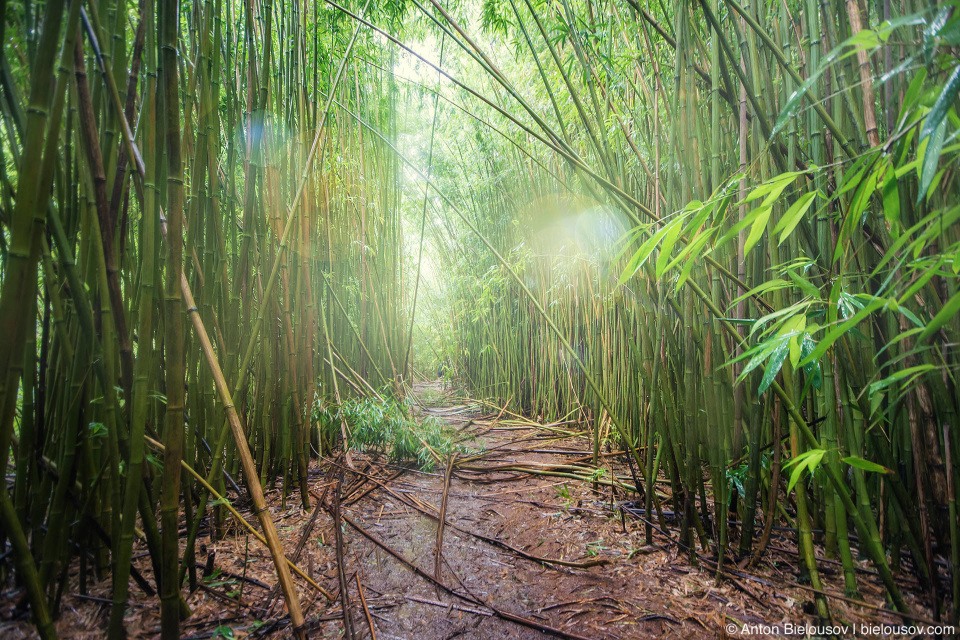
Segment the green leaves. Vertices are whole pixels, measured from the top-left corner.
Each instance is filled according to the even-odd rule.
[[[88,438],[92,439],[106,436],[108,433],[108,429],[103,423],[99,422],[91,422],[88,426]]]
[[[683,264],[676,286],[677,291],[688,278],[697,257],[702,257],[705,248],[717,231],[719,227],[704,226],[709,217],[725,207],[729,198],[718,196],[705,203],[698,200],[692,201],[672,220],[641,244],[628,262],[618,281],[618,287],[624,284],[639,271],[654,252],[658,251],[654,265],[654,274],[657,279],[662,279],[674,269]],[[624,249],[639,238],[649,227],[645,227],[627,234]],[[673,257],[674,248],[679,245],[683,247],[675,257]]]
[[[877,161],[880,157],[877,151],[868,152],[861,158],[862,166],[852,177],[846,176],[837,197],[848,190],[853,189],[853,196],[846,212],[837,242],[833,258],[834,262],[838,261],[851,244],[850,240],[854,235],[855,231],[865,218],[865,213],[886,165]]]
[[[783,108],[771,132],[771,138],[781,131],[790,119],[798,112],[804,97],[817,82],[825,70],[834,62],[839,51],[835,50],[824,58],[823,62],[818,69],[811,73],[807,80],[794,91]]]
[[[765,362],[767,363],[758,390],[758,394],[764,393],[773,382],[789,355],[792,363],[799,360],[806,329],[806,317],[802,314],[796,312],[796,308],[802,308],[796,305],[793,308],[794,314],[786,318],[775,335],[759,343],[730,362],[732,364],[747,358],[751,358],[736,382],[741,382],[755,369]],[[758,324],[764,320],[760,319]]]
[[[779,343],[769,359],[760,384],[758,388],[758,394],[763,394],[769,387],[775,379],[781,368],[789,352],[790,346],[790,341],[786,340]]]
[[[868,316],[875,311],[882,308],[887,304],[887,300],[880,298],[874,298],[872,302],[861,309],[848,319],[833,329],[823,338],[812,352],[800,361],[800,366],[818,361],[834,343]]]
[[[940,236],[943,230],[948,228],[960,219],[960,204],[944,210],[935,210],[900,235],[887,249],[884,256],[870,275],[875,275],[892,260],[899,255],[910,253],[916,258],[925,252],[930,243]]]
[[[771,205],[765,205],[753,210],[747,217],[753,221],[750,232],[745,240],[744,249],[744,256],[748,255],[754,246],[756,245],[764,231],[772,211]]]
[[[882,390],[889,386],[906,378],[910,378],[910,382],[926,372],[937,368],[933,365],[927,364],[907,368],[896,372],[880,381],[872,383],[868,388],[868,396],[872,397]]]
[[[918,340],[925,340],[935,333],[948,321],[956,317],[960,310],[960,292],[954,294],[944,306],[927,325],[919,336]]]
[[[847,39],[823,57],[818,68],[813,70],[805,81],[793,92],[781,111],[771,132],[771,140],[800,109],[803,99],[817,83],[824,72],[837,62],[855,54],[860,51],[874,49],[884,44],[897,28],[923,23],[924,19],[922,13],[919,13],[883,22],[876,30],[864,29]]]
[[[764,197],[763,204],[766,205],[771,204],[778,199],[781,194],[798,176],[803,174],[799,172],[786,172],[777,176],[753,189],[743,202],[750,202]]]
[[[798,455],[787,463],[784,467],[785,468],[795,465],[788,484],[788,494],[792,491],[794,487],[801,478],[804,470],[808,470],[811,475],[819,465],[827,450],[821,449],[812,449]]]
[[[662,277],[674,246],[676,243],[682,228],[679,223],[679,218],[666,227],[667,231],[663,237],[663,242],[657,257],[655,271],[658,279]]]
[[[789,283],[779,278],[774,279],[768,280],[760,284],[734,299],[730,304],[729,307],[734,307],[739,301],[768,292],[789,287]]]
[[[923,150],[923,160],[919,172],[920,185],[917,197],[917,204],[921,203],[927,196],[930,187],[934,179],[943,147],[946,134],[947,114],[960,91],[960,64],[953,70],[934,104],[924,120],[920,133],[920,143]]]
[[[681,220],[679,217],[670,223],[664,226],[641,245],[631,258],[627,266],[621,275],[617,287],[621,286],[629,280],[640,269],[663,238],[675,228],[679,228]]]
[[[948,110],[960,91],[960,66],[956,66],[953,70],[937,100],[928,114],[921,128],[921,140],[932,134],[935,129],[939,126],[946,116]]]
[[[392,462],[416,461],[418,465],[426,470],[432,469],[435,463],[432,451],[443,457],[455,452],[464,453],[468,450],[461,441],[456,440],[450,426],[432,417],[415,420],[407,417],[405,406],[385,392],[385,399],[353,398],[341,403],[333,412],[317,406],[314,411],[314,418],[331,438],[337,438],[342,422],[348,426],[348,447],[358,450],[388,453]]]
[[[794,466],[788,485],[789,494],[802,477],[805,470],[812,475],[819,466],[828,450],[821,449],[811,449],[800,454],[786,464],[784,468]],[[892,474],[893,471],[885,467],[856,456],[849,456],[842,459],[843,462],[851,466],[868,472],[886,474]]]
[[[850,456],[842,459],[843,462],[853,467],[869,472],[885,474],[892,474],[893,470],[880,465],[855,456]]]
[[[234,631],[230,626],[222,625],[215,628],[212,635],[212,638],[216,638],[220,637],[224,638],[228,640],[233,640],[235,636]]]
[[[787,274],[798,288],[805,294],[815,299],[819,298],[820,293],[816,286],[815,286],[805,278],[791,269],[786,272]]]
[[[818,194],[816,190],[803,195],[788,209],[774,229],[774,233],[781,232],[779,244],[782,244],[790,235],[813,203],[814,199]]]
[[[751,225],[750,231],[745,241],[744,250],[745,257],[754,248],[765,230],[775,204],[782,194],[802,173],[798,172],[785,172],[753,189],[743,202],[750,202],[763,198],[761,205],[748,213],[736,226],[738,230],[744,228],[747,224]],[[811,196],[807,200],[805,205],[801,202],[799,207],[795,204],[787,213],[785,217],[793,215],[794,221],[788,232],[781,236],[781,242],[788,236],[812,202],[812,195],[806,194]],[[786,225],[781,221],[773,231],[784,229]],[[803,206],[803,211],[796,212]]]
[[[506,11],[500,2],[493,0],[484,0],[481,9],[481,24],[485,32],[492,34],[498,34],[504,36],[509,34],[510,21]]]
[[[935,176],[943,147],[946,131],[946,121],[942,120],[937,124],[935,129],[921,142],[921,146],[924,150],[923,155],[923,161],[919,170],[919,176],[920,184],[916,203],[919,205],[926,197]],[[959,66],[956,72],[960,72]]]

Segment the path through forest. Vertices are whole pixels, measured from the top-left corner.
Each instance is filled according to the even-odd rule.
[[[534,425],[480,414],[468,405],[430,406],[424,410],[476,436],[485,452],[481,460],[462,463],[449,480],[442,557],[441,582],[468,597],[461,599],[442,593],[356,532],[348,530],[348,544],[358,552],[347,568],[351,575],[359,566],[367,589],[381,597],[371,608],[379,638],[543,638],[542,632],[493,614],[493,609],[581,637],[608,638],[645,636],[686,637],[713,636],[713,625],[702,626],[710,614],[692,607],[685,611],[672,603],[678,589],[693,587],[685,579],[687,570],[676,571],[653,556],[635,555],[631,561],[621,562],[625,555],[642,548],[642,529],[628,522],[631,532],[624,536],[620,520],[609,517],[609,491],[596,495],[560,478],[499,469],[516,465],[551,468],[589,454],[589,439],[538,431]],[[435,515],[443,504],[444,474],[406,473],[345,511],[369,532],[427,572],[433,573],[437,527]],[[578,568],[536,562],[522,554],[596,567]],[[418,387],[421,396],[438,397],[442,392],[436,384]],[[480,600],[490,607],[478,606],[467,600]]]
[[[431,473],[387,463],[383,456],[352,452],[352,470],[341,457],[311,470],[311,494],[326,507],[304,512],[293,495],[281,506],[279,485],[266,494],[287,555],[331,595],[331,599],[297,581],[312,637],[343,637],[337,545],[333,523],[338,481],[341,494],[343,579],[347,586],[351,624],[355,638],[436,640],[458,638],[588,638],[724,638],[729,624],[815,624],[810,594],[795,586],[793,542],[776,533],[767,558],[756,575],[733,571],[719,588],[708,560],[695,569],[673,543],[676,521],[664,505],[669,530],[656,532],[654,546],[645,545],[642,516],[619,490],[611,498],[611,487],[528,472],[537,469],[553,474],[575,470],[591,456],[589,433],[567,430],[568,424],[542,425],[488,407],[452,400],[453,393],[438,382],[417,385],[414,392],[421,404],[415,413],[441,419],[462,434],[467,453],[457,460],[449,479],[439,582],[434,576],[438,513],[443,507],[445,474],[441,464]],[[194,614],[183,625],[185,639],[291,636],[288,619],[273,587],[275,580],[269,554],[230,520],[227,537],[212,543],[207,530],[198,563],[201,586],[187,597]],[[57,624],[61,637],[96,638],[109,612],[109,580],[102,580],[84,596],[68,596],[69,605]],[[156,600],[137,590],[126,620],[132,637],[158,638],[160,627]],[[878,619],[875,610],[836,601],[834,614],[846,622],[896,622],[888,615]],[[882,604],[883,592],[873,576],[864,575],[862,594],[868,603]],[[843,581],[838,569],[826,560],[821,568],[832,592],[841,593]],[[5,637],[33,637],[33,628],[25,619],[0,629]],[[153,582],[149,561],[142,549],[134,555],[136,568]],[[614,464],[600,482],[615,476],[628,482],[629,468]],[[248,521],[254,521],[248,505],[240,510]],[[73,594],[81,590],[72,579]]]

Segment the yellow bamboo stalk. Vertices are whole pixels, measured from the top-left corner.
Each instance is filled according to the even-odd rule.
[[[269,546],[266,540],[233,506],[230,501],[220,494],[194,469],[184,461],[181,461],[181,467],[197,480],[215,499],[221,501],[227,509],[243,527],[265,546]],[[287,558],[285,558],[287,565],[299,576],[304,579],[307,583],[330,601],[334,600],[333,596],[305,573],[295,564]],[[145,440],[152,446],[162,451],[165,445],[145,435]]]
[[[264,542],[270,550],[287,606],[295,635],[299,638],[305,638],[304,626],[304,618],[279,537],[267,507],[254,460],[249,449],[241,422],[235,407],[226,381],[200,316],[186,277],[181,276],[181,289],[188,313],[200,343],[204,356],[211,371],[217,391],[221,398],[236,445],[236,449],[252,501],[265,538]]]

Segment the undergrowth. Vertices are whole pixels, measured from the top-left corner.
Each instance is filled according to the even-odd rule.
[[[350,399],[340,405],[318,405],[314,411],[314,418],[319,423],[324,439],[328,442],[339,442],[341,433],[340,429],[341,421],[346,421],[349,448],[357,451],[386,454],[392,462],[415,463],[419,468],[429,471],[436,467],[437,461],[431,451],[442,460],[453,453],[464,454],[469,450],[461,434],[445,423],[431,416],[416,420],[408,416],[408,407],[395,399],[387,397],[382,400],[366,398]]]

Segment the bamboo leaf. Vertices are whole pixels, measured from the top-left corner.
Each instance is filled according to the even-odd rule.
[[[753,357],[745,367],[738,379],[739,382],[745,379],[749,373],[758,367],[772,355],[785,341],[783,338],[777,337],[761,343],[731,361],[732,364],[746,357]]]
[[[794,469],[791,474],[788,485],[788,494],[792,491],[794,487],[800,479],[805,467],[802,465],[798,464]]]
[[[851,238],[864,217],[864,213],[878,181],[878,169],[873,169],[865,180],[859,181],[850,205],[845,215],[841,229],[839,234],[833,259],[835,263],[849,247],[850,243],[847,239]],[[873,165],[866,166],[864,170],[869,170]],[[873,155],[874,160],[879,156]]]
[[[803,292],[803,293],[812,298],[817,299],[820,297],[820,291],[811,283],[793,270],[788,270],[787,274],[793,281]]]
[[[717,229],[710,229],[695,238],[694,240],[681,250],[675,258],[664,268],[663,273],[668,273],[684,260],[691,261],[691,257],[695,255],[699,256],[701,251]]]
[[[808,77],[806,81],[792,93],[777,119],[771,132],[771,138],[781,131],[787,123],[798,111],[802,103],[803,99],[813,86],[818,82],[820,77],[833,61],[828,59]]]
[[[656,275],[658,279],[662,277],[665,271],[665,267],[669,261],[673,248],[682,229],[679,219],[669,225],[669,231],[665,235],[658,254],[655,266]]]
[[[923,162],[919,174],[920,182],[916,204],[920,204],[927,195],[937,170],[946,132],[946,120],[941,120],[928,138],[925,139],[926,147],[923,157]]]
[[[849,456],[841,459],[843,462],[851,466],[865,471],[884,474],[890,474],[894,473],[891,469],[855,456]]]
[[[613,261],[617,262],[622,259],[627,250],[645,233],[647,233],[649,229],[649,225],[640,225],[629,231],[621,238],[620,242],[622,245],[614,255]]]
[[[812,362],[802,366],[803,370],[810,380],[813,387],[817,389],[821,388],[822,374],[819,363]],[[807,356],[815,349],[816,343],[808,334],[804,334],[801,344],[800,362],[802,363]],[[807,331],[813,331],[813,327],[809,327]],[[796,366],[801,366],[799,362]]]
[[[782,245],[784,241],[788,238],[814,201],[817,192],[808,192],[802,196],[788,209],[774,229],[774,233],[781,232],[779,243]]]
[[[876,156],[872,152],[861,156],[854,162],[844,174],[843,178],[837,190],[833,195],[833,199],[836,200],[842,195],[859,186],[864,176],[869,169]]]
[[[921,92],[922,87],[927,77],[927,72],[925,67],[921,67],[913,78],[904,94],[903,103],[899,117],[903,118],[908,112],[914,108]]]
[[[754,201],[764,197],[763,205],[771,204],[778,199],[781,194],[801,173],[797,172],[785,172],[754,188],[744,201],[746,203]]]
[[[927,284],[934,276],[939,275],[938,271],[945,259],[941,256],[933,266],[927,263],[923,269],[923,274],[897,299],[898,310],[902,310],[902,305],[906,304],[909,300]],[[912,313],[908,318],[912,317],[911,319],[915,318]],[[917,324],[923,325],[918,320]]]
[[[792,492],[794,487],[800,479],[805,469],[812,473],[817,468],[826,452],[822,449],[812,449],[802,453],[790,461],[784,466],[795,465],[788,484],[788,493]]]
[[[626,282],[640,269],[663,238],[668,233],[674,228],[679,226],[680,218],[678,218],[660,229],[642,245],[632,257],[627,267],[621,275],[620,279],[617,286],[621,286]]]
[[[766,228],[767,221],[768,221],[772,211],[772,205],[763,205],[750,214],[754,220],[753,225],[745,241],[744,248],[744,256],[748,255],[759,240]]]
[[[783,340],[771,356],[766,367],[761,381],[757,391],[758,395],[762,395],[772,383],[781,369],[789,351],[789,344],[790,340]]]
[[[796,368],[799,364],[802,352],[802,341],[804,336],[800,335],[801,336],[795,336],[789,340],[789,360],[792,367]]]
[[[801,301],[790,306],[773,312],[758,319],[748,334],[752,336],[755,332],[769,323],[781,317],[790,317],[810,307],[811,301]]]
[[[826,337],[819,342],[814,350],[800,362],[800,367],[810,363],[817,362],[836,341],[854,327],[871,313],[883,307],[887,302],[882,299],[877,299],[859,311],[850,318],[828,333]]]
[[[891,22],[888,26],[880,35],[868,29],[864,29],[843,42],[823,57],[821,63],[791,95],[778,117],[770,134],[770,140],[774,137],[798,111],[803,99],[813,86],[818,82],[821,75],[836,62],[855,54],[861,50],[877,47],[888,38],[893,27],[902,26]],[[849,47],[849,51],[843,52]]]
[[[767,292],[785,288],[790,284],[782,279],[777,278],[766,281],[734,299],[730,304],[729,307],[733,307],[740,301],[754,296],[758,296]]]
[[[688,279],[693,268],[695,264],[697,264],[695,260],[691,259],[687,260],[677,280],[675,290],[677,293]]]
[[[918,338],[919,341],[925,340],[935,333],[946,323],[957,316],[960,311],[960,292],[956,292],[927,325]]]
[[[872,395],[894,383],[909,377],[914,377],[924,372],[936,369],[935,365],[926,364],[907,368],[896,372],[884,379],[871,384],[868,388],[868,395]]]
[[[932,223],[937,223],[949,225],[960,218],[960,204],[945,212],[941,211],[935,211],[929,214],[901,235],[886,251],[884,256],[871,273],[872,276],[876,275],[891,260],[896,257],[902,248],[910,242],[910,238],[916,233],[922,229],[927,228]],[[939,227],[936,232],[939,233]]]
[[[943,89],[931,110],[927,115],[921,128],[920,135],[921,140],[926,138],[933,134],[945,119],[948,110],[956,99],[960,88],[960,64],[954,68],[952,73],[945,84]]]

